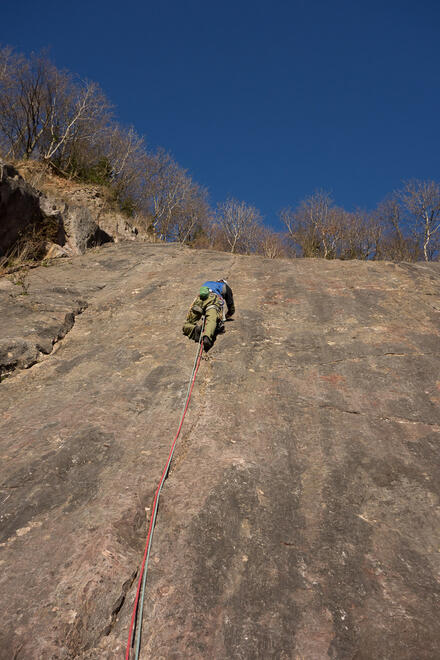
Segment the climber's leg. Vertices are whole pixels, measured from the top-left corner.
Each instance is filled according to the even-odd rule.
[[[217,326],[218,312],[219,314],[218,310],[214,305],[206,310],[205,325],[203,336],[206,336],[213,342]]]

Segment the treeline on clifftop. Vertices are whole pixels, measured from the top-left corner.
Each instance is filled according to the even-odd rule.
[[[285,257],[314,257],[332,259],[438,260],[440,252],[440,183],[415,180],[407,182],[372,211],[348,211],[335,205],[328,192],[316,192],[294,207],[280,210],[280,219],[285,231],[277,232],[265,225],[259,210],[243,201],[229,199],[212,209],[207,190],[201,186],[164,149],[150,150],[133,127],[123,127],[116,120],[112,106],[98,84],[83,80],[68,71],[58,69],[44,53],[25,56],[7,46],[0,50],[0,156],[5,160],[16,161],[34,159],[45,163],[60,175],[84,182],[108,186],[121,209],[154,236],[167,241],[176,241],[198,248],[209,248],[244,254],[259,254],[270,258]]]

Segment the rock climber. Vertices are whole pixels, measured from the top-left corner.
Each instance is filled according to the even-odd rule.
[[[224,320],[229,319],[234,315],[235,309],[232,291],[226,280],[222,279],[215,281],[208,281],[203,284],[199,291],[198,295],[192,303],[182,330],[185,335],[197,342],[199,341],[203,322],[203,315],[205,318],[205,322],[202,339],[204,350],[207,352],[213,345],[216,335],[225,332]],[[225,302],[227,307],[227,313],[224,312]]]

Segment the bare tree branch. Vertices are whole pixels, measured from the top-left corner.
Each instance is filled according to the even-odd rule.
[[[224,232],[225,238],[231,253],[240,252],[249,253],[254,246],[257,237],[257,233],[262,221],[260,213],[256,208],[234,199],[230,199],[218,206],[217,219],[218,224]]]

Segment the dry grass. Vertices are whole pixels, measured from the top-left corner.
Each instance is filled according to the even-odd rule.
[[[0,274],[5,274],[30,265],[41,262],[46,255],[48,242],[55,242],[59,229],[58,221],[48,218],[44,223],[28,225],[25,230],[21,232],[17,240],[14,245],[7,254],[0,258]]]

